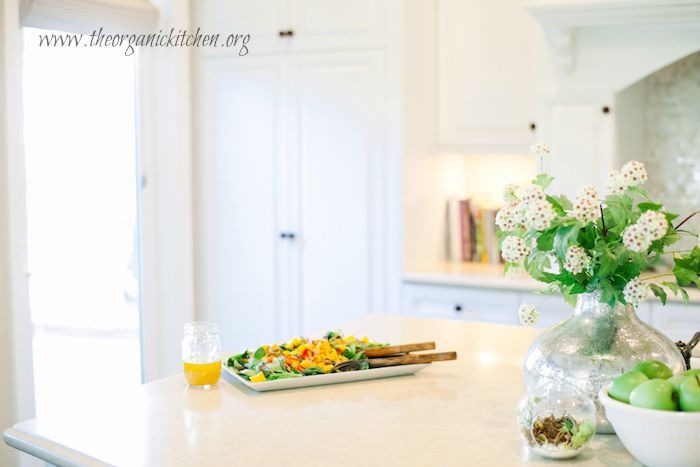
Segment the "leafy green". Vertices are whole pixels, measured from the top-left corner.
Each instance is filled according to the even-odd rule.
[[[265,349],[262,347],[261,347],[257,349],[253,356],[254,359],[258,360],[262,359],[265,355]]]
[[[554,178],[549,175],[545,173],[540,173],[532,180],[532,184],[535,185],[539,186],[544,190],[548,188],[551,184],[554,179]]]

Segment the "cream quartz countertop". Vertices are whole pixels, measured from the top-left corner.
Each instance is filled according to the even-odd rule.
[[[6,443],[58,465],[193,466],[267,465],[498,466],[557,464],[535,456],[528,458],[516,428],[516,406],[522,392],[522,358],[538,331],[532,329],[488,324],[410,318],[387,315],[369,315],[341,326],[344,331],[394,343],[435,340],[439,350],[457,350],[458,361],[437,363],[412,376],[256,394],[241,384],[222,380],[211,391],[188,389],[180,374],[150,383],[118,400],[107,400],[98,406],[66,407],[65,413],[20,423],[4,432]],[[597,436],[574,463],[586,466],[638,466],[614,436]]]
[[[517,274],[513,273],[504,274],[503,266],[498,264],[437,262],[432,264],[408,265],[403,275],[404,282],[449,286],[459,286],[479,288],[488,288],[515,291],[526,291],[531,292],[544,290],[546,286],[542,283],[534,280],[524,273]],[[693,288],[687,289],[691,303],[700,305],[700,290]],[[668,302],[683,302],[682,298],[669,293]],[[642,277],[654,275],[654,273],[644,273]],[[649,299],[658,300],[652,294]]]

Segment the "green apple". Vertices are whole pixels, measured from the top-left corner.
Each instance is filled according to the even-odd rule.
[[[651,379],[633,389],[630,395],[630,404],[637,407],[661,410],[674,411],[678,409],[678,404],[674,393],[673,384],[665,379]]]
[[[649,380],[649,378],[642,372],[635,370],[631,370],[613,379],[610,389],[608,391],[608,395],[612,398],[622,402],[628,403],[630,402],[629,397],[632,390],[641,384]]]
[[[674,391],[678,393],[680,391],[680,387],[681,385],[689,376],[685,374],[681,374],[672,377],[667,380],[668,381],[674,386]]]
[[[686,379],[681,385],[679,393],[679,404],[682,411],[691,412],[700,412],[700,376],[696,374],[686,378]]]
[[[700,368],[696,368],[694,369],[690,369],[683,373],[684,375],[689,376],[696,375],[700,375]]]
[[[671,370],[667,365],[660,361],[656,360],[646,360],[648,361],[643,361],[634,366],[632,369],[639,371],[643,373],[650,379],[667,379],[674,375]]]

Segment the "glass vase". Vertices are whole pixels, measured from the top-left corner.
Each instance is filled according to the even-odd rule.
[[[659,360],[667,364],[675,374],[685,369],[684,359],[676,346],[670,339],[639,319],[631,305],[618,305],[612,307],[600,301],[600,293],[579,294],[574,312],[570,317],[541,334],[533,343],[526,354],[524,366],[524,380],[526,391],[549,382],[562,382],[579,389],[595,401],[597,412],[597,433],[615,433],[597,397],[598,391],[615,377],[630,369],[638,362],[651,359]]]

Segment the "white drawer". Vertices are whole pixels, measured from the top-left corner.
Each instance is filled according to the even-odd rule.
[[[517,324],[518,292],[464,287],[430,285],[415,283],[405,283],[403,289],[403,310],[404,314],[416,316],[511,324]]]

